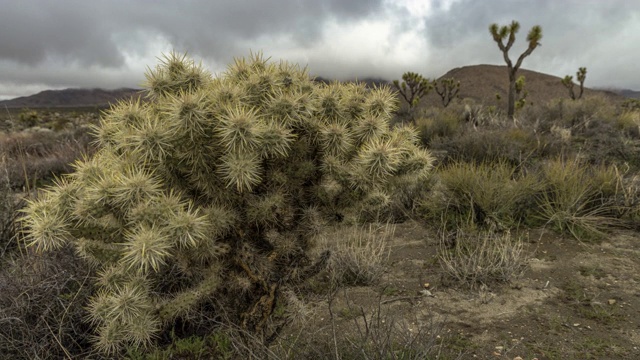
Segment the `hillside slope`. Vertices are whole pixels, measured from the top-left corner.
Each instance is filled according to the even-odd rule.
[[[487,105],[506,104],[508,84],[507,66],[487,65],[473,65],[452,69],[439,78],[453,78],[461,82],[459,97],[468,98]],[[554,76],[520,68],[517,76],[525,75],[525,89],[528,93],[527,99],[529,103],[546,103],[552,99],[563,98],[569,99],[569,91],[561,84],[561,78]],[[585,88],[583,98],[597,95],[607,96],[613,100],[624,100],[623,96],[610,91]],[[433,90],[428,96],[427,102],[432,105],[440,103],[440,98]],[[500,94],[501,100],[499,104],[496,99],[496,94]],[[577,94],[580,88],[577,84],[574,90]]]
[[[46,90],[30,96],[26,96],[8,100],[0,101],[0,107],[15,108],[22,108],[26,107],[33,108],[68,107],[103,106],[115,102],[118,100],[135,96],[140,96],[140,89],[123,88],[113,90],[95,89],[75,89],[53,90]]]

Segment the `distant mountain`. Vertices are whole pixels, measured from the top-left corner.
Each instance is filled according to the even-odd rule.
[[[124,88],[112,90],[96,89],[80,89],[46,90],[34,95],[15,98],[8,100],[0,101],[0,107],[15,108],[22,108],[26,107],[31,108],[70,107],[104,106],[116,102],[121,99],[124,99],[143,95],[139,89]]]
[[[488,104],[506,104],[508,85],[508,76],[506,66],[488,65],[472,65],[453,69],[439,78],[453,78],[461,83],[459,97],[464,98],[470,98],[478,102]],[[524,75],[525,79],[525,89],[528,93],[527,99],[528,103],[544,104],[553,99],[562,98],[569,99],[568,89],[561,84],[561,78],[554,76],[520,68],[516,76]],[[619,101],[624,99],[623,95],[611,91],[591,89],[585,87],[583,97],[601,95]],[[439,96],[432,90],[427,101],[432,104],[440,102]],[[577,84],[573,91],[580,91]],[[496,98],[496,93],[501,97],[500,102]]]
[[[627,98],[640,99],[640,91],[636,91],[628,89],[611,89],[610,91],[614,92]]]
[[[142,89],[123,88],[114,90],[97,89],[81,89],[47,90],[34,95],[0,101],[0,108],[19,108],[72,107],[105,106],[118,100],[142,95]],[[464,98],[470,98],[480,103],[502,106],[506,104],[508,85],[507,71],[506,66],[488,65],[473,65],[452,69],[439,78],[454,78],[461,83],[459,97]],[[568,91],[561,83],[561,78],[554,76],[524,69],[519,69],[518,76],[525,75],[525,89],[528,93],[527,99],[529,103],[543,104],[553,99],[560,98],[569,99]],[[640,98],[640,91],[613,89],[597,89],[585,88],[584,96],[602,95],[620,102],[626,98]],[[369,86],[378,86],[391,83],[384,79],[371,77],[357,79]],[[435,106],[442,103],[435,91],[431,91],[426,99],[426,103]],[[317,76],[314,81],[328,83],[333,80]],[[496,100],[496,93],[500,96],[501,100]]]

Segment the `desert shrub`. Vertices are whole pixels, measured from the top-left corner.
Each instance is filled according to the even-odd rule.
[[[328,268],[332,282],[337,285],[370,285],[378,283],[384,274],[390,251],[389,240],[393,235],[395,228],[392,224],[372,224],[339,228],[325,235],[328,239],[328,247],[333,249],[333,253]],[[333,244],[332,248],[329,244]]]
[[[5,158],[0,158],[0,270],[3,266],[3,260],[9,258],[9,256],[18,245],[18,229],[17,222],[19,215],[19,210],[24,206],[25,202],[14,193],[11,187],[11,182],[7,168]]]
[[[416,121],[416,128],[419,134],[421,142],[425,145],[429,145],[433,138],[450,138],[456,135],[460,131],[463,121],[460,114],[458,114],[452,111],[441,110],[439,111],[433,111],[431,116],[427,116],[419,117]]]
[[[166,346],[148,351],[134,347],[127,348],[127,352],[124,358],[128,360],[152,360],[175,359],[222,359],[220,360],[246,358],[246,359],[259,358],[256,356],[252,357],[249,355],[262,355],[261,358],[265,357],[264,355],[269,354],[268,348],[261,344],[249,344],[244,340],[246,348],[252,345],[254,345],[250,354],[246,354],[240,353],[234,349],[234,344],[239,344],[243,341],[242,337],[243,333],[239,333],[229,328],[224,331],[216,330],[212,333],[204,336],[195,335],[185,338],[180,338],[173,335],[171,343]]]
[[[431,156],[417,145],[417,134],[410,128],[390,129],[388,122],[397,102],[388,87],[369,90],[359,84],[320,84],[312,82],[304,70],[285,62],[272,64],[259,55],[237,60],[221,77],[215,78],[187,57],[171,53],[154,69],[147,73],[147,102],[128,101],[117,104],[105,114],[95,132],[100,148],[92,158],[76,162],[73,173],[62,178],[26,208],[24,224],[28,230],[26,243],[42,252],[71,245],[87,263],[97,267],[96,291],[90,299],[88,309],[96,337],[96,349],[116,354],[127,346],[153,346],[157,338],[166,338],[167,331],[180,328],[180,338],[205,330],[223,312],[228,322],[269,341],[280,329],[276,310],[287,305],[281,294],[296,287],[322,269],[330,257],[328,251],[314,257],[311,236],[318,233],[326,222],[357,223],[362,210],[373,211],[388,206],[393,177],[402,176],[421,181],[430,173]]]
[[[557,133],[558,128],[571,133],[568,143],[570,151],[565,152],[566,155],[579,153],[591,163],[599,164],[615,162],[619,164],[628,163],[635,168],[640,166],[638,159],[639,151],[633,141],[640,136],[640,121],[634,112],[621,106],[617,106],[615,102],[603,96],[597,96],[574,101],[568,101],[560,99],[552,101],[542,108],[544,115],[538,117],[537,133],[542,134]]]
[[[527,265],[528,260],[524,252],[523,241],[520,236],[513,237],[509,231],[499,233],[489,230],[485,231],[468,233],[458,229],[453,235],[453,240],[447,231],[442,233],[438,254],[439,261],[446,277],[464,286],[475,289],[481,286],[499,283],[510,283],[521,277]]]
[[[86,128],[79,127],[73,131],[57,133],[47,130],[40,130],[0,135],[0,153],[5,154],[5,165],[11,188],[30,187],[44,180],[48,180],[55,176],[72,171],[71,163],[85,156],[92,154],[95,150],[91,143],[93,139]]]
[[[445,152],[446,156],[442,163],[448,163],[452,161],[461,161],[478,163],[487,162],[504,161],[515,166],[519,166],[534,162],[542,158],[562,152],[562,142],[551,137],[539,136],[527,129],[513,128],[488,128],[477,131],[466,131],[453,138],[436,138],[431,142],[430,149],[434,152]]]
[[[268,352],[253,351],[254,356],[249,356],[245,353],[242,359],[268,359],[272,360],[289,359],[307,359],[330,360],[338,359],[367,360],[405,359],[410,360],[438,358],[457,359],[463,358],[460,349],[450,349],[448,346],[452,338],[446,328],[446,321],[435,314],[426,317],[422,314],[410,318],[400,317],[381,295],[365,304],[360,303],[350,297],[350,293],[345,290],[340,302],[334,301],[336,296],[331,297],[328,302],[329,314],[328,324],[317,317],[324,315],[316,314],[303,324],[292,326],[287,336],[280,338],[270,347]]]
[[[438,184],[433,187],[431,194],[424,199],[421,208],[421,213],[432,223],[444,222],[448,228],[467,227],[467,226],[485,228],[494,227],[509,228],[526,219],[530,206],[534,202],[537,192],[540,188],[539,180],[536,176],[517,171],[516,167],[500,161],[495,163],[486,162],[479,164],[463,162],[456,162],[441,168],[437,171]]]
[[[636,229],[640,229],[640,174],[635,174],[637,175],[625,177],[619,189],[620,189],[619,194],[620,194],[618,203],[623,211],[622,216],[627,219],[633,224],[635,224]]]
[[[607,121],[614,118],[617,112],[615,104],[609,99],[604,96],[593,96],[575,100],[558,99],[552,101],[546,106],[547,110],[545,118],[547,123],[570,128],[579,131],[580,129],[587,128],[594,122]]]
[[[636,99],[630,98],[632,99],[625,99],[620,106],[626,111],[640,111],[640,99]]]
[[[541,170],[545,186],[538,199],[538,218],[558,231],[569,233],[577,239],[582,240],[588,240],[602,236],[606,228],[611,226],[620,225],[619,215],[624,212],[617,198],[621,190],[622,177],[617,167],[604,165],[589,165],[579,159],[569,160],[558,158],[545,163]]]
[[[40,121],[39,115],[37,111],[26,108],[19,113],[18,119],[18,123],[21,128],[29,128],[37,125]]]
[[[0,325],[0,354],[7,359],[100,358],[89,351],[91,336],[90,328],[84,320],[88,316],[84,307],[92,289],[91,278],[94,274],[91,268],[77,261],[72,250],[67,248],[59,251],[36,255],[32,251],[22,255],[3,257],[4,266],[0,268]]]
[[[614,120],[616,128],[622,131],[624,135],[628,136],[634,139],[640,139],[640,110],[636,110],[634,111],[624,111],[617,115]]]

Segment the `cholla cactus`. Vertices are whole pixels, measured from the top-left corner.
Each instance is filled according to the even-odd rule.
[[[417,147],[417,136],[412,128],[389,129],[389,119],[396,106],[393,93],[387,88],[368,89],[358,84],[315,84],[301,68],[284,62],[273,64],[259,56],[236,60],[222,76],[215,78],[184,55],[171,54],[147,74],[147,101],[121,102],[106,112],[95,132],[100,149],[94,157],[75,163],[75,172],[61,179],[26,208],[27,243],[39,250],[53,250],[69,244],[90,264],[97,267],[99,291],[89,300],[90,319],[97,328],[96,346],[103,351],[117,351],[126,345],[148,345],[177,319],[188,320],[205,306],[225,312],[227,318],[246,329],[264,334],[281,291],[315,274],[327,260],[327,251],[313,260],[311,238],[327,221],[356,220],[363,210],[372,211],[386,207],[396,186],[425,179],[433,160],[427,151]]]

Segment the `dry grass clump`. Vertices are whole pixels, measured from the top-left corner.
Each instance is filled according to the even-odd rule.
[[[453,111],[430,109],[432,111],[425,113],[415,121],[416,128],[419,134],[422,143],[426,145],[430,144],[433,139],[440,138],[451,138],[458,134],[461,130],[464,124],[462,117],[462,115]]]
[[[444,221],[448,229],[468,226],[486,228],[493,226],[504,229],[512,227],[524,220],[537,192],[541,189],[539,181],[536,176],[517,171],[517,168],[505,162],[485,163],[478,164],[463,162],[456,162],[440,169],[437,174],[439,182],[433,189],[430,197],[425,199],[421,206],[422,214],[430,221]]]
[[[594,122],[611,120],[616,117],[616,107],[611,100],[603,96],[590,96],[578,100],[558,99],[552,101],[544,107],[545,111],[544,118],[550,125],[552,123],[559,126],[568,127],[578,130],[582,128],[587,128]]]
[[[624,204],[620,203],[619,199],[630,195],[625,195],[622,175],[615,165],[589,165],[577,159],[572,160],[554,159],[544,164],[541,171],[545,184],[545,189],[540,195],[538,202],[538,217],[558,231],[567,232],[579,240],[588,240],[601,237],[607,228],[622,225],[621,215],[628,212]]]
[[[430,149],[435,152],[443,151],[447,153],[444,163],[455,161],[462,161],[479,163],[486,162],[505,161],[516,166],[529,163],[533,161],[562,151],[562,142],[549,136],[541,136],[536,134],[532,130],[512,127],[505,128],[485,128],[465,131],[455,137],[449,139],[441,138],[434,139],[430,145]]]
[[[327,245],[332,251],[328,267],[332,283],[336,285],[370,285],[379,282],[385,271],[385,266],[388,260],[390,249],[388,243],[395,230],[395,225],[388,223],[383,224],[376,223],[368,225],[341,227],[326,235],[330,239]]]
[[[640,139],[640,110],[626,110],[621,113],[615,118],[615,123],[616,127],[624,132],[628,136],[633,139]]]
[[[9,249],[13,248],[16,243],[12,241],[15,237],[16,231],[15,223],[17,219],[18,213],[17,211],[20,206],[16,201],[12,192],[10,184],[10,180],[8,174],[5,157],[1,157],[0,160],[0,259],[3,259],[5,254]]]
[[[0,153],[4,154],[7,173],[11,188],[28,187],[41,180],[56,175],[72,171],[71,163],[85,155],[93,153],[94,147],[90,144],[93,141],[86,128],[79,128],[74,131],[57,133],[44,129],[16,133],[0,134]]]
[[[356,306],[347,299],[347,306],[345,310],[351,317],[351,324],[346,325],[347,330],[337,336],[335,331],[336,319],[329,303],[333,332],[333,352],[325,351],[322,355],[316,352],[314,356],[304,358],[323,359],[349,359],[376,360],[397,359],[416,360],[421,359],[438,358],[443,349],[447,350],[446,337],[444,329],[444,321],[438,321],[431,317],[426,321],[399,319],[388,311],[384,306],[380,296],[371,308],[366,309],[360,306]],[[410,321],[415,325],[409,325]],[[457,358],[454,354],[451,358]]]
[[[499,233],[490,230],[473,233],[469,233],[459,230],[454,233],[442,232],[438,256],[442,268],[446,276],[464,286],[475,289],[483,285],[498,283],[510,283],[521,277],[527,265],[528,260],[523,248],[523,239],[519,236],[513,237],[510,231]]]

